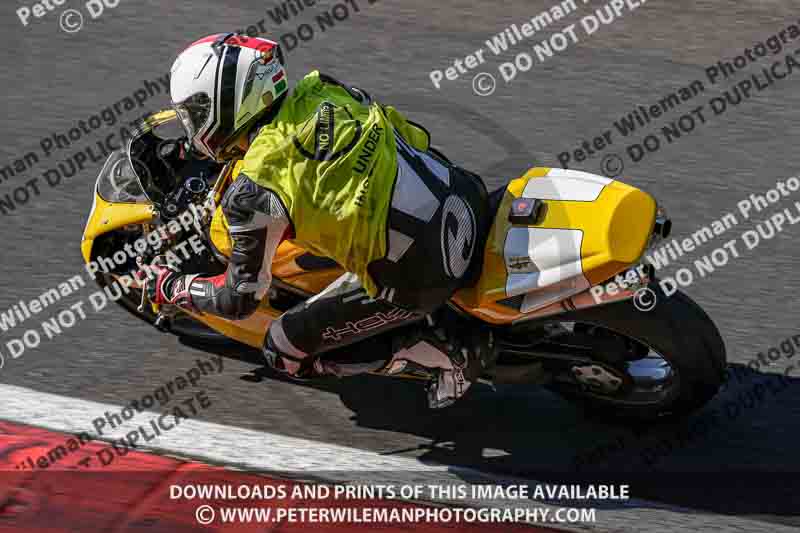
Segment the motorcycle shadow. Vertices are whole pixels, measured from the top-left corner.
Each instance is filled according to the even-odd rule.
[[[800,379],[754,371],[741,365],[730,365],[730,381],[706,407],[687,418],[635,425],[595,417],[542,388],[496,387],[479,384],[455,405],[441,410],[429,410],[422,383],[376,376],[362,376],[340,379],[326,378],[294,384],[336,395],[350,412],[353,426],[406,435],[398,440],[412,443],[383,453],[411,456],[422,461],[450,466],[467,481],[468,474],[457,467],[464,467],[506,478],[519,478],[554,483],[627,483],[634,498],[696,510],[743,515],[797,516],[796,495],[800,487],[800,459],[795,450],[800,437]],[[264,365],[260,351],[208,346],[201,349],[250,363]],[[252,383],[292,380],[262,366],[241,378]],[[647,502],[626,502],[603,505],[607,508],[650,507]]]
[[[687,514],[699,511],[751,516],[796,517],[800,514],[796,496],[800,490],[800,459],[795,450],[800,437],[800,380],[738,368],[741,381],[731,381],[708,406],[686,419],[635,425],[595,417],[542,388],[491,387],[479,385],[457,404],[443,410],[428,410],[421,385],[369,375],[326,385],[327,390],[337,392],[344,405],[353,412],[352,420],[356,426],[408,434],[423,439],[417,446],[400,448],[384,453],[414,455],[421,461],[479,470],[506,478],[519,478],[559,484],[628,484],[637,502],[601,502],[601,508],[614,509],[671,506],[685,507]],[[570,507],[598,507],[597,503],[569,502]],[[466,482],[468,473],[456,469]]]

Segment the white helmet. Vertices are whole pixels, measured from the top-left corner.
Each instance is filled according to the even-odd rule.
[[[242,133],[248,130],[277,99],[288,90],[283,54],[278,43],[260,38],[252,38],[233,33],[211,35],[193,43],[177,57],[171,69],[171,99],[188,137],[196,149],[215,160],[220,161],[231,157],[231,144]]]

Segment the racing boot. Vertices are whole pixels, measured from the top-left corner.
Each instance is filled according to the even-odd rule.
[[[428,327],[420,328],[395,339],[394,354],[383,371],[390,375],[399,373],[410,367],[422,367],[433,373],[433,378],[427,388],[429,408],[436,409],[447,407],[463,396],[474,382],[494,363],[495,353],[492,332],[484,327],[471,328],[447,309],[426,317]]]

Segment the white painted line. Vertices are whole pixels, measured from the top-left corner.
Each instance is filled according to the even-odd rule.
[[[497,476],[466,468],[425,464],[413,458],[383,455],[374,452],[191,419],[183,419],[180,424],[153,440],[153,449],[164,453],[238,467],[245,470],[262,470],[294,477],[304,474],[309,478],[325,481],[385,484],[457,485],[488,484],[506,485],[536,482],[529,479]],[[704,514],[694,511],[641,500],[630,500],[616,505],[600,502],[606,509],[597,508],[597,523],[592,525],[570,524],[540,524],[546,527],[579,531],[686,531],[689,525],[693,531],[750,531],[767,529],[774,533],[797,532],[795,528],[721,515]],[[30,389],[0,383],[0,419],[70,433],[86,432],[95,437],[92,421],[108,412],[118,413],[123,407],[35,391]],[[161,413],[144,411],[113,429],[107,426],[101,439],[106,440],[122,438]],[[494,501],[458,500],[460,504],[488,507],[531,507],[557,509],[555,506],[531,500],[498,500]],[[448,500],[434,500],[443,503],[456,503]]]

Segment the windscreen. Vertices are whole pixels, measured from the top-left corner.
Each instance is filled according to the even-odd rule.
[[[120,149],[111,153],[101,171],[97,181],[97,192],[104,200],[114,203],[151,203],[143,189],[139,178],[134,170],[127,152]]]

